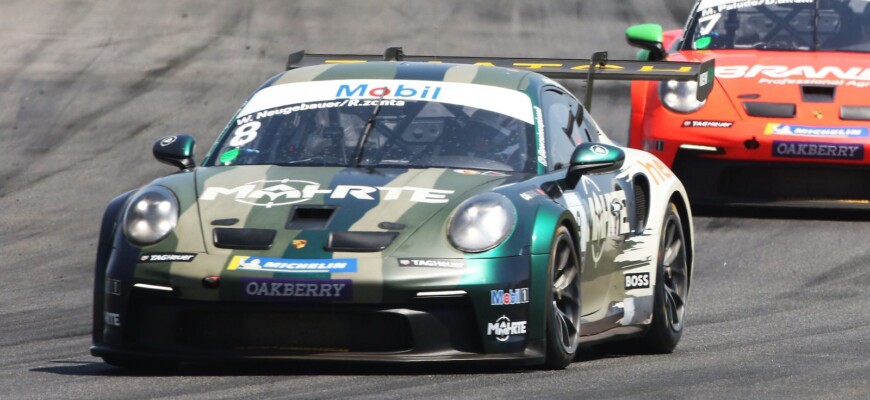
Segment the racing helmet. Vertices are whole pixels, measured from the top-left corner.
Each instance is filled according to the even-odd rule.
[[[466,139],[472,146],[484,146],[485,148],[475,150],[489,152],[493,154],[503,152],[509,145],[512,138],[512,132],[508,125],[511,124],[512,119],[506,116],[493,112],[485,110],[476,110],[470,117],[462,130],[463,134],[466,135]]]

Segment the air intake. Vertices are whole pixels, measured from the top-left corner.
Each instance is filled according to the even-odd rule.
[[[759,102],[743,102],[744,109],[748,115],[758,117],[794,118],[796,111],[796,105],[792,103],[781,103]]]
[[[220,248],[254,250],[263,250],[271,248],[276,234],[276,230],[262,229],[242,228],[238,229],[234,228],[215,228],[213,232],[214,242],[215,246]]]
[[[834,101],[835,92],[836,88],[833,86],[820,86],[802,85],[801,87],[802,101],[810,103],[830,103]]]
[[[325,246],[325,250],[330,251],[359,252],[376,252],[384,249],[389,246],[398,234],[398,232],[331,232],[327,245]]]
[[[323,230],[328,226],[337,207],[327,206],[296,206],[291,211],[290,216],[286,225],[286,229],[299,230]]]
[[[870,121],[870,107],[864,106],[842,106],[840,112],[840,118],[843,120],[857,120]]]

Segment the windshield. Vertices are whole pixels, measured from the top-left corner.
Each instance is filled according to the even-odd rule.
[[[683,48],[687,50],[726,49],[746,49],[810,51],[814,50],[835,51],[870,52],[870,2],[866,0],[701,0],[690,21]]]
[[[265,165],[428,168],[436,167],[525,172],[535,172],[535,132],[530,98],[520,92],[490,86],[441,82],[378,80],[320,81],[277,85],[260,91],[251,98],[219,141],[214,153],[208,157],[207,165]]]

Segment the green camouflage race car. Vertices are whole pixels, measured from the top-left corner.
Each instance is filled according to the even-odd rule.
[[[655,156],[612,144],[575,96],[552,79],[608,79],[701,80],[712,73],[712,63],[609,61],[600,52],[591,60],[522,59],[409,56],[392,47],[384,56],[291,54],[287,70],[264,83],[240,108],[198,168],[192,157],[195,139],[188,135],[167,136],[154,143],[154,157],[181,169],[111,201],[104,215],[96,259],[92,354],[118,367],[149,367],[215,359],[267,359],[393,361],[493,361],[566,368],[581,345],[619,338],[630,339],[644,352],[670,353],[681,336],[693,262],[691,211],[682,184]]]

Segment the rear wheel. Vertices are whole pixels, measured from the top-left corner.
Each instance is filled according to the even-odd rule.
[[[580,329],[580,262],[576,252],[572,238],[564,226],[560,226],[555,233],[551,250],[548,272],[548,283],[551,293],[547,307],[546,332],[547,355],[545,364],[547,368],[558,369],[563,369],[571,363],[576,355],[579,343]]]
[[[664,218],[662,228],[662,237],[660,243],[654,291],[654,305],[652,322],[646,334],[639,342],[640,350],[644,352],[663,354],[673,352],[679,341],[683,330],[686,301],[688,290],[688,269],[685,237],[677,208],[674,204],[670,204]]]

